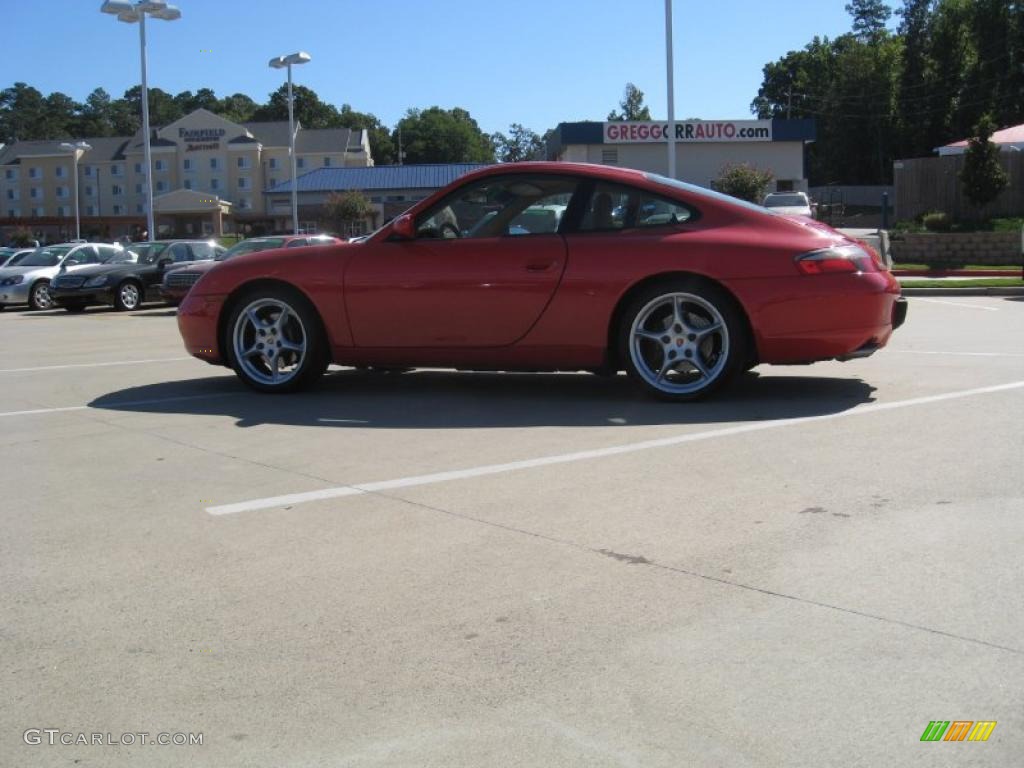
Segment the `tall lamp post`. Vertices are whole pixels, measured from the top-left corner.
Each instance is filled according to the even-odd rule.
[[[672,21],[672,0],[665,0],[665,27],[666,49],[667,88],[668,128],[669,134],[667,138],[668,158],[668,174],[671,179],[676,179],[676,148],[674,102],[674,79]]]
[[[118,20],[127,23],[138,23],[140,32],[141,84],[141,94],[143,125],[143,137],[146,174],[148,241],[153,242],[155,235],[151,154],[148,97],[145,23],[147,15],[166,21],[173,21],[181,18],[181,12],[176,6],[170,5],[164,0],[140,0],[134,3],[127,0],[105,0],[100,8],[101,12],[117,16]]]
[[[79,189],[78,170],[78,166],[81,155],[92,149],[91,145],[83,141],[72,143],[64,142],[60,144],[61,148],[72,152],[73,160],[74,208],[75,212],[76,240],[81,238],[80,225]]]
[[[269,67],[277,69],[287,68],[289,131],[290,142],[289,146],[290,158],[292,230],[293,234],[298,234],[298,216],[296,179],[297,173],[297,164],[295,144],[296,132],[294,121],[294,103],[292,85],[292,66],[309,62],[312,58],[308,53],[300,51],[292,54],[275,57],[269,61]]]

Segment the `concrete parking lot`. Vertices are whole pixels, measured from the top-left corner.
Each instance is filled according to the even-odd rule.
[[[912,298],[908,320],[889,347],[866,361],[757,369],[711,402],[676,406],[638,398],[623,377],[427,372],[376,374],[337,369],[312,393],[273,398],[246,392],[231,373],[185,357],[171,310],[0,313],[0,463],[3,479],[0,549],[0,764],[14,766],[750,766],[1013,765],[1024,755],[1024,568],[1024,300],[985,298]],[[28,728],[77,734],[202,733],[202,746],[25,743]],[[932,720],[998,721],[987,743],[920,742]]]

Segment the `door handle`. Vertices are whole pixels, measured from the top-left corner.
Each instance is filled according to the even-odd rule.
[[[526,264],[526,271],[537,273],[546,271],[556,264],[556,260],[551,260],[544,262],[536,262]]]

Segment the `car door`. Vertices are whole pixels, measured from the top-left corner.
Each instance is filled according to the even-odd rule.
[[[465,184],[417,217],[415,240],[390,240],[358,246],[344,275],[346,306],[355,345],[363,347],[490,347],[511,345],[524,336],[538,320],[554,294],[566,265],[567,249],[558,227],[579,182],[573,178],[541,174],[511,174],[484,178]]]

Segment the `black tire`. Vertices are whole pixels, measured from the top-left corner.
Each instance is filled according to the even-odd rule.
[[[114,308],[118,311],[130,311],[138,309],[144,301],[144,290],[141,284],[134,280],[125,280],[116,287],[114,291]]]
[[[739,373],[748,359],[748,336],[742,311],[731,296],[715,284],[696,278],[676,278],[650,285],[632,298],[622,314],[617,340],[619,359],[629,375],[645,392],[660,399],[679,402],[701,399],[720,389]]]
[[[247,386],[264,393],[282,393],[298,391],[309,387],[324,374],[330,362],[328,344],[320,317],[308,300],[299,291],[283,286],[264,286],[246,291],[234,300],[229,309],[222,342],[229,365]],[[247,310],[253,310],[259,318],[264,318],[274,323],[279,322],[280,314],[275,317],[276,305],[282,305],[289,309],[285,326],[272,332],[270,325],[261,326],[268,333],[260,337]],[[239,346],[245,344],[250,349],[263,342],[275,356],[273,364],[262,352],[257,352],[241,360]],[[291,367],[289,371],[281,373],[282,380],[275,382],[273,372],[279,358],[283,366]],[[281,348],[283,342],[295,344],[304,342],[304,350],[300,353]]]
[[[72,313],[81,313],[85,311],[86,307],[84,303],[77,302],[73,303],[66,303],[61,305],[67,312]]]
[[[43,280],[38,281],[31,286],[28,297],[28,305],[31,310],[36,311],[48,309],[54,307],[54,302],[52,298],[49,294],[49,280]],[[45,293],[45,301],[43,295]]]

